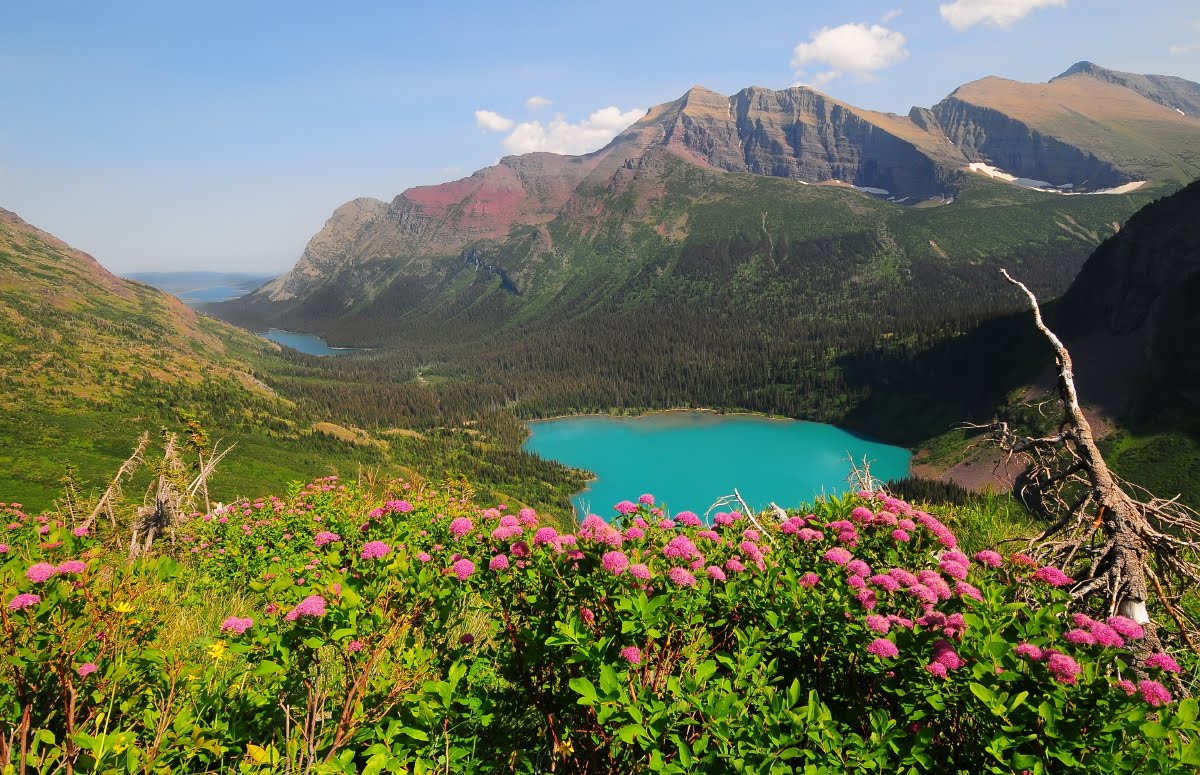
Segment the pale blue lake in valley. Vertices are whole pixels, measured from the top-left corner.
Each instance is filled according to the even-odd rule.
[[[706,412],[662,412],[634,418],[579,416],[530,423],[531,435],[524,448],[538,455],[593,472],[598,478],[572,500],[580,514],[595,513],[607,518],[614,516],[613,505],[622,500],[636,500],[642,493],[651,493],[673,513],[687,509],[703,515],[715,501],[737,488],[752,508],[763,508],[773,501],[783,507],[796,507],[823,493],[840,493],[848,489],[849,456],[860,462],[864,456],[870,461],[872,475],[885,480],[909,475],[911,453],[905,449],[868,440],[830,425],[747,415],[722,415]]]
[[[259,335],[279,344],[287,346],[307,354],[321,356],[342,355],[359,351],[359,348],[337,347],[330,347],[323,338],[314,334],[308,334],[292,332],[273,328]]]

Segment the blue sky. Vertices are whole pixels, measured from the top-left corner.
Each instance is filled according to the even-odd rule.
[[[635,112],[675,98],[696,82],[727,95],[749,85],[783,88],[801,81],[861,107],[899,112],[937,102],[959,84],[990,74],[1043,82],[1082,58],[1120,70],[1172,74],[1200,82],[1200,7],[1191,0],[899,0],[895,2],[634,2],[376,3],[238,2],[39,2],[7,3],[0,25],[0,74],[6,89],[0,116],[0,205],[94,255],[114,271],[193,269],[285,271],[336,206],[359,195],[389,199],[409,186],[462,177],[513,150],[596,148]],[[535,95],[551,104],[526,106]]]

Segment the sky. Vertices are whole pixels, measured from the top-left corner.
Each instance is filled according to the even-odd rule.
[[[463,177],[507,154],[539,150],[579,153],[597,149],[651,106],[675,99],[695,83],[728,95],[750,85],[783,88],[802,83],[864,108],[906,113],[912,105],[932,106],[960,84],[988,75],[1042,82],[1084,59],[1118,70],[1175,75],[1200,82],[1200,6],[1193,0],[857,0],[737,3],[684,0],[411,3],[395,2],[187,2],[61,2],[8,2],[0,16],[0,72],[5,94],[0,111],[0,205],[94,256],[116,273],[197,269],[277,273],[287,271],[338,204],[363,195],[389,200],[406,188]]]

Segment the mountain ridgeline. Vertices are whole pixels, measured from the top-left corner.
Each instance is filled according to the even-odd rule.
[[[753,409],[837,421],[885,383],[859,378],[1020,306],[995,270],[1008,267],[1046,299],[1061,295],[1091,252],[1142,205],[1200,175],[1200,120],[1152,98],[1164,90],[1131,88],[1083,70],[1040,85],[989,78],[961,87],[938,105],[901,116],[863,110],[803,87],[777,91],[750,87],[728,98],[696,86],[679,99],[656,107],[598,152],[577,157],[538,153],[509,158],[459,181],[409,189],[389,203],[361,198],[340,207],[310,243],[294,270],[241,299],[209,307],[215,314],[243,325],[320,332],[334,344],[371,346],[398,376],[469,377],[488,404],[533,415],[580,410],[700,405]],[[1118,193],[1078,195],[1117,187]]]

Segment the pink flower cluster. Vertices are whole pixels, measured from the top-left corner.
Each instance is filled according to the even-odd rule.
[[[319,618],[325,615],[326,611],[326,601],[319,595],[310,595],[297,604],[285,617],[285,621],[295,621],[301,617]]]
[[[242,618],[243,617],[230,616],[221,624],[220,629],[223,632],[230,632],[240,635],[253,626],[254,620],[248,617]]]

